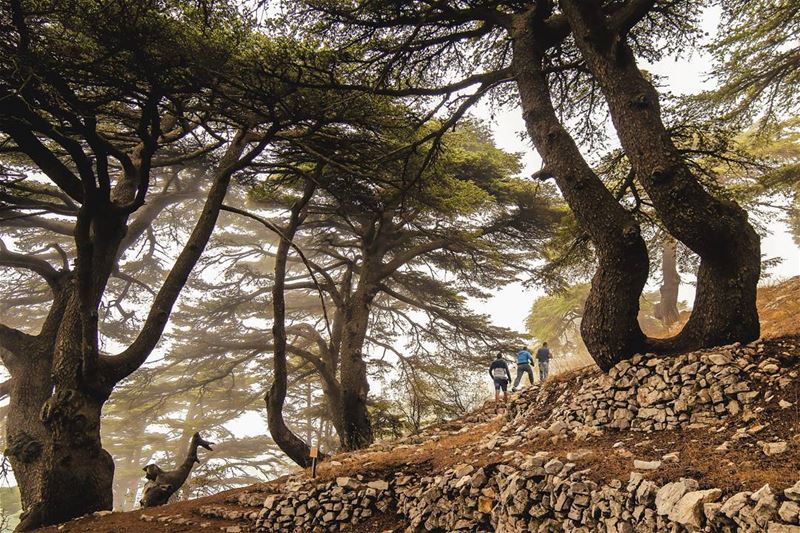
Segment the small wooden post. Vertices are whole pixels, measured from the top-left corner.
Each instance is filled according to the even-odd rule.
[[[315,446],[310,448],[310,450],[309,455],[312,460],[312,478],[316,478],[316,468],[318,453],[318,447]]]

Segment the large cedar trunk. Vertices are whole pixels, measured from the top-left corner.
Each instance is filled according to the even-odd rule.
[[[341,363],[341,409],[342,431],[340,437],[342,447],[348,451],[365,447],[373,442],[373,434],[367,406],[369,387],[365,363],[362,352],[368,327],[369,307],[374,296],[374,291],[365,291],[360,288],[356,292],[350,305],[346,312],[346,322],[343,333],[340,353]]]
[[[553,107],[546,75],[542,72],[545,47],[536,40],[548,37],[545,29],[538,24],[534,14],[516,16],[511,27],[514,53],[512,65],[520,96],[527,130],[544,162],[546,174],[553,177],[583,230],[589,234],[597,254],[598,264],[587,300],[581,327],[581,334],[589,352],[600,367],[606,371],[617,362],[643,349],[645,338],[638,323],[639,297],[647,279],[649,269],[647,251],[637,221],[619,203],[585,161],[572,138],[560,122]]]
[[[19,526],[20,531],[39,526],[64,522],[74,517],[102,510],[111,510],[113,506],[112,488],[114,471],[114,462],[110,455],[102,448],[100,436],[100,417],[102,402],[90,397],[79,390],[57,389],[45,405],[43,417],[50,434],[45,443],[42,466],[45,477],[40,501],[31,506],[29,515]]]
[[[749,342],[759,337],[759,324],[756,306],[756,288],[760,273],[760,240],[747,219],[747,213],[733,201],[721,200],[710,195],[694,176],[678,151],[662,121],[658,93],[638,69],[633,52],[627,42],[626,28],[633,20],[618,20],[600,15],[596,4],[564,0],[562,4],[583,57],[600,84],[621,143],[636,173],[668,231],[700,257],[696,295],[692,315],[681,333],[673,339],[649,342],[649,348],[660,352],[676,352],[735,342]]]
[[[30,390],[36,389],[35,401],[40,404],[35,419],[44,431],[39,434],[40,454],[36,461],[27,465],[27,472],[18,480],[25,493],[25,515],[16,530],[24,531],[47,525],[63,522],[75,517],[101,510],[110,510],[114,504],[112,491],[114,464],[110,455],[102,448],[100,433],[100,417],[103,404],[109,395],[96,383],[90,383],[82,377],[83,353],[77,281],[73,278],[64,288],[60,298],[65,298],[66,302],[52,349],[52,356],[35,362],[37,367],[46,361],[48,377],[42,384],[34,384]],[[26,382],[29,370],[22,374]]]
[[[13,377],[7,426],[8,456],[19,484],[24,515],[16,530],[24,531],[51,524],[59,523],[84,514],[112,508],[112,484],[114,465],[110,455],[102,448],[100,438],[100,411],[107,396],[90,393],[83,387],[74,370],[81,362],[80,322],[74,278],[69,277],[56,292],[50,313],[41,334],[33,340],[30,348],[14,355],[9,369]]]

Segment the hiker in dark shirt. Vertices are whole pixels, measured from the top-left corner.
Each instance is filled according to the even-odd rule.
[[[499,402],[500,391],[503,390],[504,402],[507,402],[507,387],[511,377],[507,362],[502,357],[502,353],[498,353],[495,360],[491,364],[489,368],[489,373],[493,380],[495,389],[495,402]]]
[[[549,362],[551,355],[551,353],[548,347],[548,343],[544,342],[541,348],[538,349],[536,356],[539,363],[539,368],[540,382],[543,382],[547,378],[549,370]]]

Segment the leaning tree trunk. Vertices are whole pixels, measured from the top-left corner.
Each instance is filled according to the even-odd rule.
[[[304,196],[293,205],[288,226],[280,234],[280,241],[276,252],[274,272],[274,284],[272,290],[273,322],[273,381],[265,399],[270,433],[275,443],[293,461],[303,467],[311,466],[310,450],[308,445],[288,428],[283,417],[283,409],[288,387],[287,350],[287,338],[285,322],[285,296],[284,292],[288,255],[292,240],[304,217],[304,210],[315,189],[310,180],[306,186]]]
[[[598,263],[587,300],[581,327],[582,337],[592,357],[603,370],[609,369],[617,362],[641,350],[645,339],[638,322],[639,298],[647,279],[649,269],[647,251],[637,221],[619,203],[585,161],[574,141],[559,120],[553,107],[547,78],[542,69],[546,47],[536,40],[547,36],[533,13],[514,17],[512,26],[513,54],[512,65],[520,96],[527,130],[544,162],[545,174],[553,177],[583,230],[589,234],[597,255]]]
[[[662,121],[658,93],[637,67],[633,52],[626,41],[628,28],[634,23],[634,12],[627,18],[604,17],[595,3],[562,0],[562,5],[584,59],[601,86],[621,143],[636,173],[668,231],[701,258],[697,279],[697,290],[692,315],[680,334],[673,339],[649,342],[651,350],[665,352],[683,351],[735,342],[748,342],[758,338],[760,329],[756,305],[756,288],[760,273],[760,240],[748,220],[747,214],[736,202],[717,199],[708,193],[692,173],[674,144]]]

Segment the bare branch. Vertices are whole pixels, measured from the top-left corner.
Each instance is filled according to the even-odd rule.
[[[238,170],[253,160],[265,147],[278,127],[274,124],[270,129],[270,134],[243,156],[246,146],[247,128],[238,131],[219,164],[213,184],[209,192],[202,212],[189,239],[177,259],[155,299],[142,329],[132,344],[120,355],[113,357],[104,356],[101,361],[106,371],[105,377],[112,382],[117,382],[129,375],[144,363],[158,342],[170,316],[172,308],[196,263],[204,250],[214,228],[232,176]]]
[[[47,282],[51,289],[55,290],[60,274],[51,264],[46,261],[33,256],[21,254],[10,251],[0,238],[0,266],[29,270],[41,276]]]

